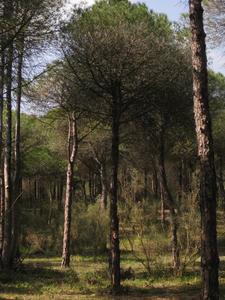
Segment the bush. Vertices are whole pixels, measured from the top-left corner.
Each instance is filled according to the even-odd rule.
[[[87,254],[96,256],[105,252],[107,243],[108,229],[109,220],[108,219],[108,211],[102,211],[98,203],[89,205],[88,206],[78,201],[74,206],[72,212],[71,237],[71,254]],[[22,232],[21,244],[22,256],[40,255],[38,256],[47,255],[49,256],[54,255],[61,255],[62,247],[63,225],[63,214],[55,213],[55,217],[52,221],[52,224],[46,224],[46,214],[40,215],[38,214],[30,213],[26,215],[26,220]],[[33,224],[28,226],[27,224]]]
[[[87,272],[85,275],[85,282],[86,282],[91,285],[101,285],[104,280],[109,278],[109,275],[108,270],[102,269],[104,270],[99,270],[92,272]]]
[[[193,191],[192,193],[187,193],[183,198],[183,202],[180,207],[179,230],[178,232],[179,236],[179,240],[182,257],[181,265],[182,269],[181,271],[184,272],[187,266],[193,266],[200,255],[200,248],[201,244],[200,237],[200,216],[198,206],[197,193]]]
[[[96,256],[105,252],[106,251],[108,231],[108,226],[109,222],[108,217],[108,212],[101,210],[99,204],[91,204],[87,207],[81,203],[77,203],[73,211],[72,222],[71,234],[72,248],[73,252],[83,254],[92,254]]]
[[[133,200],[127,200],[126,202],[120,210],[120,219],[122,220],[121,224],[122,236],[123,237],[122,242],[126,250],[131,252],[131,253],[138,262],[142,264],[142,265],[150,276],[152,274],[152,270],[155,265],[161,264],[160,259],[162,259],[168,251],[168,244],[169,244],[166,232],[162,231],[160,220],[158,218],[158,208],[156,204],[151,204],[147,201],[134,202]]]
[[[160,212],[160,203],[155,203],[151,201],[144,200],[136,202],[131,199],[126,199],[120,209],[120,213],[122,237],[122,246],[133,255],[136,261],[142,264],[142,265],[150,276],[158,269],[162,270],[167,269],[171,258],[171,244],[170,235],[168,234],[169,226],[163,231],[161,224],[159,210]],[[195,191],[184,196],[177,215],[178,225],[178,240],[180,251],[181,267],[180,272],[183,273],[187,266],[193,266],[199,256],[200,242],[200,220],[197,202],[197,196]]]

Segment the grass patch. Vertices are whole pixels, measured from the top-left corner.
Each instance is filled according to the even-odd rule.
[[[107,268],[107,258],[103,256],[99,256],[96,260],[90,257],[73,256],[71,262],[71,268],[63,270],[60,266],[60,258],[32,258],[25,260],[21,269],[13,272],[1,272],[0,277],[1,299],[94,299],[112,299],[108,294],[109,286],[109,276]],[[179,278],[173,277],[169,269],[163,271],[155,270],[150,278],[139,264],[128,257],[122,260],[122,269],[125,270],[130,267],[134,272],[134,277],[122,281],[124,292],[127,295],[121,298],[128,299],[139,297],[143,298],[150,297],[149,300],[158,295],[166,295],[170,294],[177,297],[185,291],[196,293],[199,282],[199,278],[196,272],[188,273]]]
[[[143,266],[134,256],[125,243],[121,238],[121,261],[123,296],[117,297],[113,297],[109,294],[110,286],[109,287],[110,280],[108,270],[108,259],[107,254],[91,256],[87,255],[77,255],[71,257],[71,267],[67,269],[60,268],[61,257],[34,257],[25,259],[20,270],[0,273],[0,299],[64,299],[92,299],[96,300],[117,299],[150,299],[154,300],[159,299],[174,299],[178,300],[193,299],[199,300],[200,286],[200,259],[198,259],[195,265],[187,268],[183,275],[179,277],[174,277],[170,267],[170,255],[169,251],[158,255],[158,260],[152,264],[152,270],[150,276]],[[225,299],[225,237],[225,229],[220,217],[218,225],[218,235],[220,258],[220,276],[221,294],[220,299]]]

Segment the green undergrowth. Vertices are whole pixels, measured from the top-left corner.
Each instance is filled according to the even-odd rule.
[[[65,270],[60,268],[60,258],[38,258],[26,259],[22,267],[18,271],[1,273],[0,277],[1,299],[49,299],[53,297],[55,299],[67,299],[78,297],[77,299],[111,299],[109,292],[109,276],[107,268],[107,258],[104,256],[99,256],[94,260],[90,257],[73,256],[70,268]],[[165,295],[169,294],[178,296],[186,291],[192,293],[198,292],[199,278],[197,272],[188,272],[181,277],[177,278],[173,276],[170,270],[154,270],[151,277],[146,273],[141,266],[130,257],[125,255],[125,259],[121,262],[123,280],[122,281],[123,289],[122,293],[130,297],[142,297],[158,295]]]
[[[0,299],[115,299],[109,293],[109,276],[107,268],[107,256],[100,256],[94,259],[91,257],[73,256],[71,262],[71,267],[63,270],[60,266],[60,257],[50,258],[36,258],[26,259],[20,269],[16,271],[4,272],[0,273],[0,285],[1,293]],[[116,297],[120,299],[180,299],[198,299],[200,287],[200,279],[198,270],[189,270],[179,277],[174,276],[169,268],[164,270],[154,269],[151,276],[128,254],[122,254],[123,258],[121,263],[123,280],[122,281],[123,290],[122,291],[123,296]],[[221,295],[221,299],[225,299],[223,295],[225,291],[225,271],[221,270],[221,284],[222,288]],[[225,267],[225,257],[221,256],[221,268]]]
[[[174,276],[170,266],[170,258],[168,253],[158,259],[158,263],[152,264],[152,268],[149,274],[140,261],[135,256],[133,252],[128,250],[122,237],[121,239],[121,260],[122,288],[120,296],[113,297],[110,293],[110,279],[108,271],[108,260],[107,253],[101,255],[89,256],[76,255],[71,257],[71,267],[63,270],[60,266],[60,257],[36,257],[26,258],[18,270],[14,271],[0,272],[0,299],[86,299],[102,300],[109,299],[174,299],[178,300],[193,299],[200,299],[200,259],[197,260],[194,266],[190,266],[179,276]],[[218,227],[218,241],[220,256],[220,273],[221,295],[220,299],[225,299],[225,229],[222,220],[224,216],[220,216]]]

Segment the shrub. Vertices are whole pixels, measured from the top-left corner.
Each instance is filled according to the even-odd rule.
[[[71,230],[72,238],[71,237],[72,243],[72,249],[75,253],[88,254],[92,254],[96,256],[106,251],[107,240],[108,232],[108,223],[109,225],[108,216],[108,212],[104,211],[100,209],[99,203],[91,204],[87,207],[81,203],[77,203],[74,208],[73,213],[73,221]]]

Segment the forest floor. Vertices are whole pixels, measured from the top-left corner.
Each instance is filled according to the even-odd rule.
[[[91,299],[95,300],[118,299],[125,300],[129,299],[133,300],[137,299],[146,300],[166,299],[183,300],[200,299],[200,285],[199,262],[197,262],[196,267],[188,270],[181,276],[174,277],[170,269],[160,266],[154,269],[151,276],[147,274],[142,265],[131,253],[123,249],[121,255],[121,265],[123,277],[122,283],[124,296],[118,296],[114,297],[109,294],[109,278],[107,269],[108,265],[107,255],[101,256],[73,256],[71,259],[71,268],[64,270],[60,268],[60,257],[37,257],[25,259],[20,269],[16,271],[0,272],[0,299],[32,299],[59,299],[63,300],[72,299]],[[225,229],[222,221],[218,231],[218,241],[220,256],[220,278],[221,294],[220,299],[225,299]],[[126,274],[126,271],[132,268],[132,272]]]
[[[60,267],[60,258],[34,258],[25,260],[21,270],[13,272],[2,273],[0,277],[0,299],[65,299],[91,299],[95,300],[118,299],[146,299],[150,299],[154,300],[159,299],[174,299],[178,300],[193,299],[200,299],[199,292],[200,281],[199,272],[195,271],[186,272],[183,276],[176,278],[170,272],[162,271],[155,272],[153,277],[146,276],[146,274],[138,263],[128,255],[123,255],[122,265],[122,269],[125,270],[131,266],[135,271],[135,278],[123,280],[124,296],[111,297],[107,292],[109,288],[108,286],[109,282],[107,274],[107,261],[102,257],[96,257],[96,258],[76,256],[72,257],[71,268],[63,271]],[[221,299],[225,299],[225,271],[221,271]],[[221,257],[221,269],[225,270],[225,257]]]

